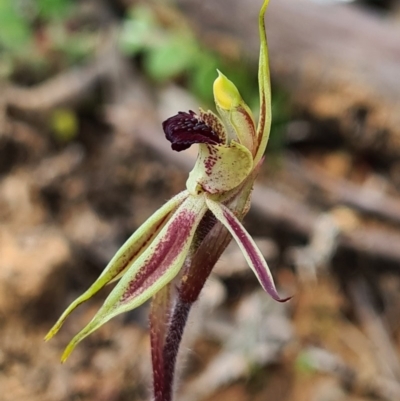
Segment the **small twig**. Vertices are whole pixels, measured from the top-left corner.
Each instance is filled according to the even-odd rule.
[[[286,163],[289,168],[292,175],[309,185],[314,186],[326,193],[328,202],[332,205],[340,203],[344,204],[361,212],[382,218],[400,225],[400,199],[389,196],[382,192],[367,190],[362,187],[347,180],[333,177],[325,173],[322,168],[311,164],[306,161],[295,160],[294,158],[287,158]]]
[[[279,304],[265,298],[265,294],[260,290],[253,293],[243,298],[237,308],[233,319],[222,323],[218,314],[208,314],[208,318],[204,320],[202,336],[210,337],[222,343],[222,349],[206,367],[204,371],[187,384],[180,399],[188,401],[196,401],[206,398],[223,386],[231,383],[241,378],[248,377],[254,367],[261,367],[278,361],[282,350],[293,340],[294,334],[286,312],[288,307],[284,304]]]
[[[311,235],[309,244],[305,246],[290,247],[287,252],[289,259],[294,265],[301,280],[306,281],[316,280],[318,270],[328,266],[337,247],[338,237],[341,231],[339,226],[332,215],[328,213],[322,213],[317,219]]]
[[[303,352],[307,355],[307,360],[311,367],[317,371],[334,375],[338,377],[344,387],[350,387],[359,389],[361,393],[370,395],[372,393],[384,400],[391,401],[399,399],[400,395],[400,384],[395,380],[387,378],[381,375],[377,375],[364,377],[360,372],[349,365],[339,356],[328,351],[327,350],[315,347],[310,347]]]
[[[375,349],[375,355],[380,367],[381,372],[386,378],[398,381],[400,378],[400,361],[397,356],[397,352],[391,340],[386,327],[382,319],[377,312],[371,302],[371,297],[364,282],[359,279],[349,284],[349,289],[357,315]]]
[[[104,40],[102,49],[92,62],[85,66],[72,68],[62,72],[40,84],[29,88],[17,86],[12,84],[4,84],[2,90],[2,107],[12,107],[25,112],[43,112],[59,106],[75,102],[83,96],[91,92],[92,88],[102,79],[111,74],[114,64],[114,59],[118,53],[115,50],[115,40],[113,32],[109,32]]]

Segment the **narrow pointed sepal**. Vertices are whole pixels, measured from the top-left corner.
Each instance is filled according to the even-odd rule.
[[[57,333],[73,310],[93,296],[106,285],[120,278],[124,273],[146,249],[165,225],[173,213],[178,207],[188,196],[188,192],[184,191],[174,197],[153,214],[146,222],[142,224],[122,246],[113,257],[99,277],[89,288],[68,307],[45,337],[45,341],[49,340]]]
[[[224,205],[207,198],[206,202],[208,207],[215,216],[229,231],[241,249],[246,260],[254,272],[264,290],[275,300],[283,303],[291,298],[281,298],[278,293],[275,286],[274,281],[268,266],[261,252],[250,235],[245,229],[241,223],[231,211],[226,207]]]
[[[203,196],[194,197],[190,196],[181,204],[151,244],[130,267],[107,298],[100,309],[88,325],[72,339],[63,354],[61,361],[65,361],[78,343],[109,320],[119,314],[133,309],[141,305],[171,281],[179,272],[189,251],[196,230],[207,209]]]
[[[259,85],[260,107],[260,111],[259,120],[257,128],[258,147],[256,151],[255,164],[261,159],[265,151],[268,141],[270,132],[272,116],[271,105],[271,89],[269,64],[268,47],[265,26],[265,13],[269,3],[269,0],[265,0],[259,14],[259,25],[260,47],[259,62],[258,77]]]

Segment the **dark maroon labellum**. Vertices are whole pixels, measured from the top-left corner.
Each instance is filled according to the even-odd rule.
[[[189,148],[193,144],[197,143],[218,144],[222,142],[218,135],[207,125],[202,121],[198,117],[193,111],[189,111],[189,113],[185,112],[178,112],[178,114],[169,118],[162,123],[166,137],[171,143],[172,150],[181,151]]]

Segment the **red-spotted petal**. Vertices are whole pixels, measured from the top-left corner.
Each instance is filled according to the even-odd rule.
[[[242,145],[236,142],[232,141],[230,146],[220,145],[210,145],[200,144],[198,157],[195,165],[188,178],[186,185],[189,192],[194,195],[202,191],[212,194],[220,194],[231,190],[241,184],[251,172],[253,167],[253,160],[250,151]]]

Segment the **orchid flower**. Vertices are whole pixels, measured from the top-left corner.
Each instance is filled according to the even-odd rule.
[[[240,222],[248,208],[248,199],[268,141],[271,123],[271,100],[267,45],[264,22],[264,16],[269,0],[265,0],[259,15],[260,50],[259,69],[260,114],[257,127],[250,109],[243,100],[236,86],[219,71],[213,87],[216,108],[219,116],[211,111],[181,112],[165,121],[162,128],[174,151],[182,151],[198,143],[198,155],[196,163],[187,180],[186,190],[175,196],[151,216],[122,246],[93,285],[70,305],[47,335],[46,340],[52,338],[58,331],[70,313],[78,306],[90,298],[109,283],[119,280],[98,312],[85,328],[76,335],[67,347],[62,357],[64,362],[78,343],[116,315],[137,308],[177,278],[183,267],[188,261],[199,235],[198,228],[206,213],[210,213],[226,228],[237,243],[264,290],[275,300],[284,301],[277,292],[269,268],[256,244]],[[243,209],[240,213],[232,206],[237,199],[242,199]]]

